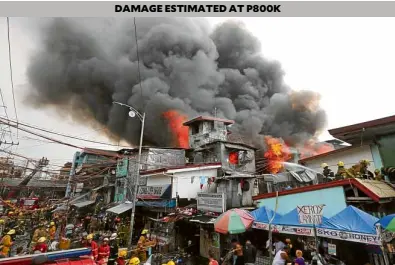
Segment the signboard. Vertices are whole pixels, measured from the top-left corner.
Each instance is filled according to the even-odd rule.
[[[137,198],[140,199],[163,199],[164,194],[170,186],[171,185],[164,185],[162,186],[139,186],[138,191]]]
[[[381,246],[380,236],[372,234],[367,234],[351,232],[346,232],[335,230],[326,229],[320,228],[316,228],[317,236],[320,237],[341,240],[352,242],[362,243],[372,245],[376,245]],[[309,236],[314,237],[314,229],[312,228],[289,226],[272,225],[272,232],[278,232],[286,234],[298,235],[303,236]],[[269,230],[269,225],[264,223],[259,223],[255,222],[252,227],[256,229]]]
[[[307,206],[297,206],[298,215],[299,223],[302,224],[317,225],[322,223],[323,209],[325,205],[309,205]]]
[[[197,196],[197,209],[201,211],[223,213],[225,210],[225,197],[224,193],[198,193]]]
[[[317,236],[322,237],[341,240],[353,242],[363,243],[373,245],[381,245],[380,238],[378,235],[368,234],[359,233],[353,232],[346,232],[335,230],[323,229],[317,228]]]
[[[328,254],[336,256],[336,245],[334,244],[328,243]]]

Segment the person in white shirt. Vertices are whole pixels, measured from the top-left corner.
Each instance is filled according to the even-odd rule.
[[[286,262],[290,262],[290,259],[288,255],[289,250],[288,246],[284,246],[283,249],[278,251],[275,256],[273,260],[273,261],[272,265],[286,265]]]
[[[283,247],[287,246],[281,241],[277,238],[274,238],[274,245],[273,243],[275,252],[276,253],[281,250],[285,248]]]

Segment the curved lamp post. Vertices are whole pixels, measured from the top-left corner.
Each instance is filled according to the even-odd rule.
[[[137,165],[137,171],[135,177],[136,177],[135,182],[133,194],[133,198],[130,198],[133,205],[132,208],[131,218],[130,223],[130,237],[128,243],[128,249],[130,252],[132,248],[133,230],[134,228],[135,210],[137,198],[139,178],[140,178],[140,168],[142,148],[143,141],[143,137],[145,121],[145,113],[142,114],[139,112],[133,107],[129,105],[122,103],[114,101],[113,104],[115,104],[129,108],[129,117],[133,118],[137,116],[140,119],[141,123],[141,128],[139,145]],[[129,170],[128,171],[128,179],[129,185],[131,185],[133,176]],[[130,189],[132,188],[131,186]]]

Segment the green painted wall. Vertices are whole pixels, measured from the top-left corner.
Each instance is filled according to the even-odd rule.
[[[386,167],[391,166],[395,166],[395,135],[390,135],[388,136],[381,137],[378,141],[379,145],[379,149],[382,160],[383,166]]]

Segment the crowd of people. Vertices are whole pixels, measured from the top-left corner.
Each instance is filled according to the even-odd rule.
[[[0,231],[1,235],[0,248],[0,258],[4,258],[32,254],[44,253],[54,251],[72,249],[86,247],[91,249],[91,258],[99,265],[127,265],[136,265],[147,260],[147,255],[149,250],[156,245],[156,240],[149,240],[147,236],[149,231],[143,228],[137,244],[129,253],[126,248],[129,239],[126,235],[130,234],[125,229],[125,225],[120,224],[120,218],[116,216],[104,218],[100,221],[88,214],[83,218],[73,218],[72,224],[69,217],[56,214],[48,215],[44,213],[39,215],[25,214],[21,212],[17,213],[10,211],[0,218]]]

